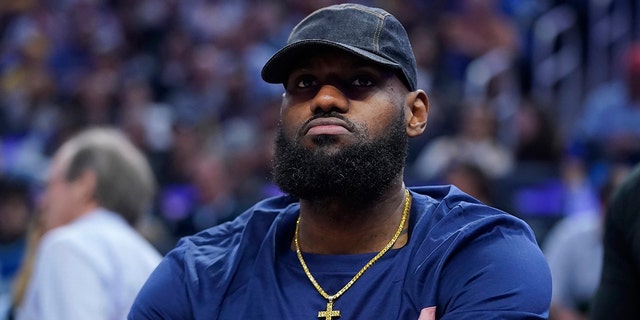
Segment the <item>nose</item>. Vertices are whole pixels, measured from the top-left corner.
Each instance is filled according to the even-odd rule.
[[[328,113],[332,111],[336,111],[342,113],[347,112],[349,107],[349,100],[345,94],[337,87],[333,85],[323,85],[318,91],[311,102],[310,108],[313,114],[320,113]]]

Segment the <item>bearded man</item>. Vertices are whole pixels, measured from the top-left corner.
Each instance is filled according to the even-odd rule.
[[[422,134],[426,127],[429,105],[426,93],[416,87],[416,62],[405,30],[399,21],[384,10],[352,4],[343,4],[320,9],[302,20],[293,30],[286,45],[272,56],[262,70],[263,80],[284,85],[280,125],[275,143],[274,178],[286,195],[261,201],[234,220],[183,239],[164,259],[146,283],[133,306],[128,319],[488,319],[546,319],[550,301],[551,283],[548,267],[529,227],[511,215],[485,205],[452,186],[405,187],[403,178],[408,139]]]

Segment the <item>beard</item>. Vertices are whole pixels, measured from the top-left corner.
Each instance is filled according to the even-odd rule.
[[[357,135],[356,143],[338,150],[330,152],[322,147],[334,144],[336,138],[329,135],[316,136],[313,141],[319,147],[315,149],[308,149],[286,136],[280,123],[276,136],[273,172],[274,180],[281,190],[295,197],[311,201],[323,201],[331,199],[339,199],[346,205],[356,208],[364,207],[373,201],[379,200],[390,188],[395,179],[402,174],[407,154],[408,140],[404,120],[404,109],[401,110],[385,134],[373,139],[367,139],[366,130],[353,126],[362,134]],[[339,115],[330,114],[333,116],[348,121]]]

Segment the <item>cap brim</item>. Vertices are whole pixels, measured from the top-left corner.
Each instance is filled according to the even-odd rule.
[[[355,47],[321,39],[310,39],[295,42],[284,47],[274,54],[265,64],[261,72],[261,76],[263,80],[269,83],[285,83],[290,72],[294,61],[298,60],[301,55],[322,48],[330,47],[340,49],[375,63],[391,68],[401,70],[400,65],[390,60],[365,50]]]

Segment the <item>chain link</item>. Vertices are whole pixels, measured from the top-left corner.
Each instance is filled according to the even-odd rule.
[[[344,287],[334,294],[330,295],[325,292],[312,275],[303,257],[299,243],[299,230],[300,216],[297,218],[294,238],[295,247],[298,258],[303,269],[308,278],[318,292],[326,299],[331,302],[335,301],[343,294],[378,260],[393,246],[400,236],[404,228],[407,218],[411,202],[411,196],[409,191],[405,188],[405,202],[402,217],[398,228],[393,237],[386,246],[364,265],[348,283]]]

